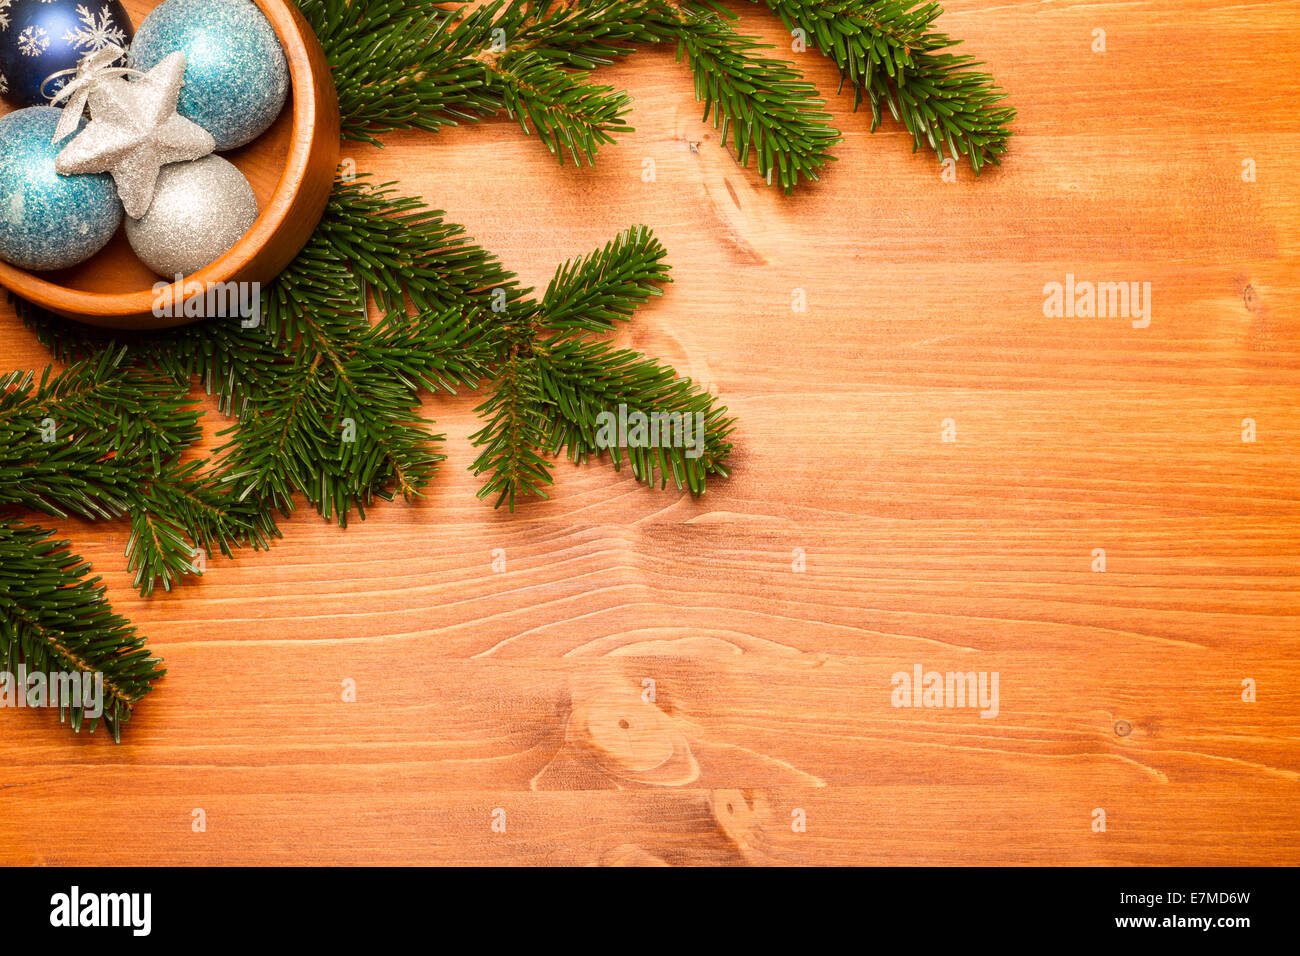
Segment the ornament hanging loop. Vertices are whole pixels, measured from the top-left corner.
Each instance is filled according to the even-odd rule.
[[[52,141],[58,143],[74,132],[84,112],[91,92],[101,83],[109,79],[131,75],[144,76],[140,71],[124,67],[114,67],[110,65],[126,55],[121,47],[111,43],[85,57],[75,70],[62,70],[47,77],[41,87],[42,95],[51,80],[70,75],[74,77],[49,100],[54,107],[66,101]]]

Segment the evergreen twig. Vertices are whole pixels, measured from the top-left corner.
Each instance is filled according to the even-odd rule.
[[[914,151],[929,146],[940,158],[966,156],[977,174],[986,163],[998,164],[1006,150],[1015,110],[1000,103],[1006,97],[974,57],[950,52],[959,42],[933,28],[942,10],[938,1],[922,0],[763,0],[792,31],[798,29],[839,67],[843,81],[854,87],[856,109],[865,95],[872,109],[874,131],[882,121],[882,105],[913,134]]]
[[[597,150],[633,128],[625,121],[631,102],[625,93],[592,82],[590,70],[632,52],[637,44],[673,43],[695,73],[697,97],[739,162],[746,166],[752,153],[762,176],[790,192],[802,179],[815,179],[840,137],[816,92],[791,63],[761,55],[764,45],[739,33],[711,4],[670,0],[573,0],[549,3],[524,0],[495,0],[467,11],[464,4],[421,6],[405,0],[382,0],[365,6],[343,0],[300,0],[300,6],[326,44],[340,96],[345,136],[374,142],[381,133],[403,129],[433,129],[502,112],[517,119],[525,133],[535,133],[562,162],[566,153],[579,163],[593,161]]]
[[[491,420],[473,439],[483,450],[474,466],[475,474],[490,473],[479,497],[495,496],[513,510],[517,499],[531,494],[546,498],[545,486],[554,482],[545,454],[567,452],[575,464],[608,452],[617,471],[627,455],[636,479],[664,487],[671,475],[677,487],[702,495],[709,474],[725,475],[733,422],[708,394],[655,361],[587,335],[608,332],[617,321],[629,319],[637,306],[660,293],[658,285],[669,280],[664,248],[647,227],[634,226],[594,253],[559,266],[540,303],[520,302],[502,324],[504,356],[492,397],[478,410]],[[645,415],[657,431],[641,442],[622,444],[622,436],[601,433],[600,420],[633,414]]]
[[[116,741],[120,739],[121,726],[129,720],[133,709],[165,672],[131,625],[108,605],[98,578],[87,577],[91,566],[66,550],[70,542],[50,539],[53,532],[0,519],[0,673],[6,674],[7,693],[26,694],[29,690],[16,682],[21,667],[29,674],[41,673],[48,683],[51,673],[73,675],[84,681],[102,675],[102,718]],[[60,702],[60,715],[76,732],[82,728],[86,715],[83,699]],[[99,718],[92,717],[89,728],[93,732]]]

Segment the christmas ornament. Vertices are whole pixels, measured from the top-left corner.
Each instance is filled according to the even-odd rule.
[[[45,82],[54,74],[74,70],[82,58],[111,44],[126,48],[132,37],[132,28],[126,9],[119,0],[0,0],[0,95],[17,107],[44,104],[57,92],[62,81]]]
[[[63,174],[111,172],[128,217],[141,218],[148,210],[162,165],[193,160],[211,153],[216,143],[208,131],[175,113],[185,70],[185,56],[180,53],[171,54],[141,78],[129,83],[123,74],[130,71],[108,68],[121,52],[116,46],[105,48],[83,63],[75,78],[59,92],[54,103],[67,102],[58,132],[69,131],[88,104],[92,120],[56,157],[56,170]]]
[[[126,234],[133,249],[142,261],[157,273],[168,278],[188,275],[213,262],[233,246],[252,226],[258,215],[257,200],[249,183],[234,165],[216,155],[209,155],[193,161],[165,166],[158,176],[151,205],[142,219],[126,219]]]
[[[0,259],[29,270],[49,270],[65,268],[84,261],[100,250],[112,237],[122,219],[122,209],[110,176],[99,174],[60,176],[55,169],[56,146],[52,141],[61,113],[53,107],[31,107],[0,117]]]
[[[252,0],[165,0],[142,22],[130,52],[130,67],[147,71],[172,52],[184,52],[186,59],[185,84],[181,94],[177,112],[208,130],[215,137],[217,151],[229,150],[253,140],[270,126],[281,111],[289,89],[288,62],[273,28]]]

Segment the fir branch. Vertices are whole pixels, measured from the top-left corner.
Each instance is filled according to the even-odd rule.
[[[210,553],[250,541],[262,547],[277,533],[273,513],[289,514],[300,493],[324,516],[345,522],[377,497],[418,496],[442,458],[418,412],[417,388],[456,390],[493,379],[493,393],[478,409],[486,424],[471,439],[481,450],[472,470],[489,476],[480,494],[512,507],[521,496],[543,495],[552,477],[544,456],[567,448],[576,461],[598,450],[591,416],[624,405],[647,414],[706,415],[707,453],[698,459],[677,451],[629,452],[637,477],[653,484],[657,472],[700,495],[706,474],[724,474],[731,421],[673,371],[629,352],[582,351],[576,334],[606,332],[670,282],[663,246],[645,226],[632,227],[592,254],[561,266],[537,304],[497,262],[417,200],[392,197],[384,188],[340,183],[321,227],[298,259],[263,293],[263,329],[232,331],[216,341],[225,349],[261,340],[261,358],[242,386],[241,416],[217,451],[218,464],[211,474],[174,476],[138,506],[130,559],[143,591],[157,579],[165,587],[192,571],[193,542]],[[205,372],[232,364],[208,352],[182,355],[184,339],[165,351],[168,369]],[[367,289],[382,312],[378,325],[368,324]],[[342,441],[343,427],[354,428],[353,442]],[[573,415],[584,400],[591,415]],[[610,449],[617,467],[622,453]],[[436,304],[444,311],[416,308]]]
[[[630,318],[637,306],[662,293],[659,284],[671,282],[668,267],[663,261],[667,251],[646,226],[636,226],[621,233],[601,250],[561,266],[550,283],[542,300],[541,311],[549,328],[605,332],[617,321]]]
[[[694,73],[697,99],[704,103],[704,120],[712,119],[740,164],[747,165],[752,151],[761,176],[790,192],[803,179],[816,179],[821,167],[835,158],[829,152],[841,139],[813,85],[805,80],[793,64],[761,55],[768,48],[754,38],[740,34],[708,3],[656,1],[616,2],[609,0],[576,0],[570,3],[542,4],[510,34],[519,47],[566,65],[591,68],[629,54],[639,43],[673,42]]]
[[[122,364],[141,366],[156,371],[180,387],[188,387],[195,376],[200,378],[207,393],[217,396],[222,413],[237,414],[248,393],[267,381],[274,365],[284,359],[283,350],[274,346],[263,332],[245,327],[239,317],[214,317],[199,323],[144,334],[101,329],[58,316],[12,295],[9,300],[21,320],[34,332],[38,341],[50,349],[56,359],[70,363],[97,357],[106,351],[126,353]]]
[[[686,57],[695,75],[696,97],[705,104],[704,120],[713,117],[714,125],[741,165],[746,166],[752,151],[759,173],[770,184],[774,182],[789,194],[801,180],[817,180],[820,168],[835,158],[829,151],[843,139],[839,131],[834,128],[814,85],[806,81],[792,64],[759,55],[758,51],[771,48],[737,32],[719,16],[684,7],[675,33],[678,44],[678,58]]]
[[[410,308],[419,313],[439,314],[451,309],[492,308],[494,296],[500,309],[523,295],[513,274],[504,269],[498,259],[471,241],[461,226],[446,222],[441,211],[431,209],[419,199],[394,195],[391,183],[374,186],[361,179],[337,183],[324,219],[312,239],[313,254],[333,256],[346,263],[383,314],[383,322],[406,322]]]
[[[527,355],[511,354],[502,365],[491,396],[475,410],[486,422],[485,426],[471,437],[472,442],[483,449],[471,468],[475,475],[489,473],[489,477],[478,493],[479,499],[497,495],[495,507],[506,504],[513,513],[517,498],[527,495],[548,498],[544,486],[554,483],[550,465],[538,450],[544,442],[543,420],[539,410],[541,394],[534,364]]]
[[[526,135],[534,131],[562,163],[565,150],[580,164],[584,156],[590,161],[600,145],[613,142],[613,135],[631,130],[623,118],[631,103],[625,93],[591,83],[585,74],[560,70],[553,62],[522,50],[510,50],[503,42],[526,19],[530,5],[514,0],[497,0],[462,15],[464,5],[448,10],[396,0],[364,4],[339,0],[300,0],[300,7],[325,47],[339,95],[344,136],[378,144],[378,135],[395,130],[422,129],[431,131],[502,111],[518,119]]]
[[[599,146],[614,143],[614,135],[633,131],[623,118],[630,110],[630,97],[624,92],[590,82],[590,74],[563,70],[542,56],[529,52],[512,52],[498,57],[489,52],[482,56],[481,62],[492,75],[506,113],[517,120],[526,136],[534,132],[561,163],[566,150],[579,166],[584,159],[593,164]]]
[[[672,5],[653,0],[573,0],[568,2],[520,4],[517,17],[508,24],[508,39],[512,49],[530,50],[559,64],[587,70],[610,64],[633,53],[637,46],[657,44],[670,34],[682,15]]]
[[[739,162],[746,166],[752,153],[763,178],[790,192],[802,179],[815,179],[840,137],[815,90],[791,63],[762,56],[763,44],[740,34],[709,4],[666,0],[574,0],[554,3],[496,0],[465,13],[463,3],[450,10],[416,7],[402,0],[380,0],[377,10],[343,0],[299,0],[330,54],[348,136],[370,140],[389,129],[438,129],[457,120],[473,120],[502,110],[519,121],[524,133],[535,133],[562,163],[566,152],[577,162],[592,162],[599,147],[632,130],[624,118],[631,104],[626,93],[592,83],[589,70],[631,52],[638,44],[673,42],[695,73],[697,97]]]
[[[494,4],[457,23],[458,9],[448,10],[407,0],[367,0],[366,4],[347,0],[298,0],[299,7],[323,45],[338,93],[344,138],[379,144],[378,136],[391,131],[417,129],[435,131],[463,120],[475,120],[500,109],[500,98],[488,91],[482,66],[473,59],[491,25]]]
[[[583,338],[584,333],[609,331],[615,321],[626,319],[668,279],[664,248],[647,227],[635,225],[592,254],[560,266],[539,305],[524,303],[501,323],[505,354],[493,396],[478,409],[489,424],[471,439],[483,449],[473,467],[475,474],[490,474],[479,497],[495,496],[513,510],[517,499],[527,495],[547,496],[544,489],[553,479],[544,454],[557,455],[566,449],[575,463],[608,450],[617,470],[625,453],[638,480],[665,487],[670,474],[678,488],[702,495],[708,474],[724,475],[731,444],[725,440],[735,425],[708,395],[667,367],[634,352]],[[668,426],[665,440],[610,441],[600,422],[621,413],[645,414],[657,427]]]
[[[428,358],[407,348],[396,367],[384,350],[393,339],[366,326],[358,328],[337,322],[337,316],[313,315],[304,320],[295,360],[249,408],[227,443],[217,450],[220,460],[216,479],[229,488],[236,501],[256,503],[287,513],[293,509],[293,494],[300,493],[324,516],[345,525],[354,509],[361,517],[375,497],[390,499],[396,491],[414,498],[428,482],[441,456],[431,447],[443,436],[430,434],[427,423],[418,415],[418,401],[411,375],[430,377]]]
[[[136,374],[124,361],[127,351],[108,349],[56,375],[47,366],[38,383],[30,372],[14,372],[0,377],[0,504],[16,504],[60,517],[75,514],[90,518],[111,518],[124,514],[136,499],[140,486],[171,463],[199,435],[198,411],[191,407],[186,393],[170,382],[154,376]]]
[[[310,306],[309,300],[337,301],[344,296],[314,287],[298,285],[296,277],[275,289],[284,302],[279,327],[294,327],[294,361],[277,368],[277,376],[250,402],[230,442],[220,448],[219,481],[232,488],[237,501],[260,500],[286,514],[293,508],[292,494],[301,492],[325,518],[336,517],[344,526],[353,509],[361,513],[374,496],[391,497],[387,487],[391,481],[408,499],[427,483],[439,456],[427,447],[439,436],[431,436],[414,411],[418,404],[413,377],[431,375],[432,354],[416,357],[410,344],[400,356],[384,355],[390,339],[371,328],[364,314],[354,308],[334,310]]]
[[[185,529],[179,526],[178,521],[162,510],[154,507],[146,495],[146,502],[131,512],[131,531],[126,548],[128,570],[134,572],[133,586],[144,596],[150,596],[159,581],[167,591],[184,574],[199,573],[194,561],[198,554],[185,535]]]
[[[132,528],[126,549],[128,570],[134,572],[134,587],[147,597],[160,582],[166,591],[184,576],[202,574],[202,556],[213,557],[214,551],[231,558],[235,548],[248,544],[260,549],[269,548],[270,538],[280,536],[272,514],[238,500],[214,484],[207,472],[207,460],[194,460],[155,477],[142,488],[131,509]]]
[[[914,150],[929,146],[941,160],[948,156],[966,156],[977,173],[988,163],[998,164],[1006,150],[1015,109],[1000,105],[1005,96],[973,56],[949,52],[958,42],[932,28],[943,8],[931,0],[763,0],[791,30],[799,29],[840,68],[841,76],[855,89],[855,109],[866,94],[872,109],[874,131],[882,120],[882,102],[914,137]]]
[[[217,397],[219,410],[226,415],[241,415],[250,399],[277,374],[277,366],[284,362],[284,351],[263,330],[265,326],[247,327],[239,317],[215,317],[200,323],[171,329],[145,337],[132,336],[126,340],[135,361],[187,386],[197,377],[206,393]],[[264,292],[259,317],[265,310],[266,296]]]
[[[329,441],[323,403],[318,403],[313,393],[321,390],[319,360],[302,355],[264,388],[236,424],[219,434],[234,436],[215,453],[221,460],[218,480],[227,485],[236,502],[248,500],[287,515],[295,510],[293,495],[296,490],[318,487],[312,479],[315,465],[321,461],[320,448]]]
[[[430,434],[429,425],[418,413],[419,402],[415,387],[395,372],[386,355],[382,361],[379,354],[387,347],[388,337],[370,330],[356,337],[352,354],[335,364],[334,379],[337,386],[333,416],[343,431],[334,464],[339,474],[333,507],[341,513],[350,497],[363,502],[374,492],[387,499],[389,483],[408,500],[415,498],[431,479],[435,468],[445,457],[431,449],[446,436]],[[423,354],[418,366],[422,380],[428,359]],[[322,514],[331,517],[328,508]]]
[[[0,380],[0,504],[14,504],[62,517],[70,513],[103,520],[130,514],[133,528],[125,552],[138,589],[147,596],[159,582],[168,590],[182,574],[197,573],[193,563],[201,549],[229,554],[244,542],[263,547],[276,532],[273,520],[214,491],[200,475],[207,461],[180,462],[180,455],[199,436],[198,412],[189,401],[188,388],[129,361],[126,347],[108,347],[57,375],[48,367],[38,383],[30,372],[11,373]]]
[[[120,739],[121,726],[129,720],[133,709],[165,672],[131,625],[108,605],[98,578],[87,578],[90,568],[81,558],[67,553],[68,541],[50,540],[53,532],[0,520],[0,671],[14,675],[21,664],[28,672],[77,674],[84,680],[103,675],[103,719],[116,741]],[[60,716],[79,732],[86,717],[84,703],[61,701]],[[99,719],[91,716],[90,731],[94,731]],[[19,694],[26,688],[13,688]]]
[[[670,475],[679,490],[685,488],[697,496],[705,492],[708,475],[727,476],[726,460],[733,447],[727,439],[736,424],[710,395],[655,360],[602,342],[586,342],[556,337],[537,350],[539,377],[546,396],[547,445],[554,454],[566,447],[575,464],[608,451],[616,470],[620,470],[625,454],[636,478],[648,485],[666,487]],[[624,443],[614,423],[643,415],[644,434]]]
[[[518,119],[525,132],[535,132],[562,161],[566,151],[579,163],[629,127],[623,119],[629,103],[624,93],[592,83],[589,71],[628,54],[641,45],[672,41],[695,74],[697,96],[739,162],[746,165],[752,153],[761,175],[790,192],[802,179],[815,179],[841,139],[815,90],[791,63],[761,56],[765,47],[735,31],[726,10],[691,0],[568,0],[561,2],[499,0],[468,9],[465,3],[431,6],[400,0],[362,4],[345,0],[298,0],[330,55],[345,121],[345,135],[376,142],[377,135],[396,129],[434,129],[504,111]],[[1015,110],[1001,104],[1005,95],[972,56],[951,52],[958,42],[934,28],[942,8],[933,0],[764,0],[791,31],[798,30],[834,61],[855,92],[855,109],[866,97],[877,129],[885,108],[913,134],[915,150],[927,146],[940,156],[967,156],[976,172],[1004,155]]]

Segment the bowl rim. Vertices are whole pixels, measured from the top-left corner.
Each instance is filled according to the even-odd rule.
[[[311,92],[313,83],[312,65],[304,32],[310,30],[291,0],[252,0],[269,20],[284,50],[289,68],[292,108],[288,158],[269,201],[247,233],[217,260],[176,282],[160,277],[151,288],[137,292],[96,292],[81,290],[49,281],[38,274],[0,261],[0,283],[23,298],[55,312],[92,317],[124,317],[151,312],[160,304],[181,303],[188,293],[228,281],[252,263],[260,251],[279,230],[293,207],[298,184],[302,182],[311,159],[312,142],[319,106]]]

